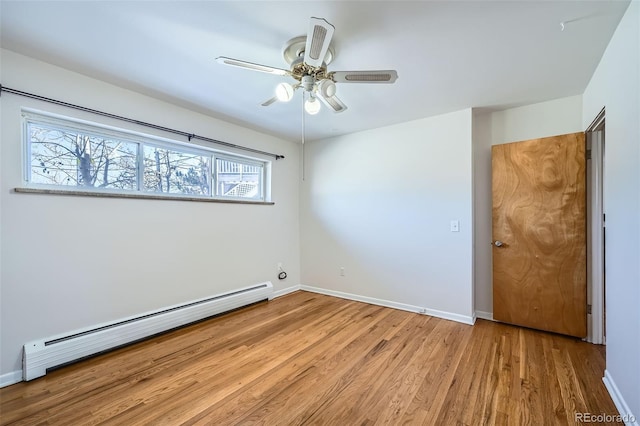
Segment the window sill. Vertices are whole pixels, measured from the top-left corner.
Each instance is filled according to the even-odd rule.
[[[93,192],[74,190],[46,189],[35,188],[22,187],[13,189],[15,193],[38,194],[78,196],[113,198],[141,199],[152,200],[190,201],[199,202],[208,202],[234,204],[267,205],[274,205],[274,202],[212,198],[210,197],[200,197],[173,195],[158,195],[150,193],[129,193],[99,192],[97,191]]]

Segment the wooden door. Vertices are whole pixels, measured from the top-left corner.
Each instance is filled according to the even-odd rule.
[[[494,319],[512,324],[579,337],[586,337],[586,211],[585,141],[583,132],[572,134],[492,146],[493,238],[493,301]]]

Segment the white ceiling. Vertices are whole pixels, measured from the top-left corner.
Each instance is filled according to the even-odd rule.
[[[337,115],[325,108],[317,115],[306,118],[307,139],[316,139],[388,125],[471,107],[481,107],[497,109],[582,94],[629,1],[328,1],[83,1],[1,1],[1,47],[254,129],[291,140],[300,140],[301,123],[301,90],[291,102],[262,107],[260,103],[272,96],[275,84],[288,78],[220,65],[213,60],[220,55],[287,69],[281,51],[285,41],[306,33],[311,16],[326,18],[336,28],[333,40],[336,56],[328,70],[397,69],[399,77],[394,85],[338,84],[338,95],[350,109]]]

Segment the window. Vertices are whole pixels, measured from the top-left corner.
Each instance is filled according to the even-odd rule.
[[[211,156],[185,152],[177,150],[148,145],[143,147],[144,155],[144,190],[153,192],[210,195],[211,169]]]
[[[215,177],[216,187],[216,193],[222,196],[229,197],[253,198],[257,197],[261,199],[263,168],[259,163],[242,162],[236,159],[224,157],[218,157],[216,160],[216,173]]]
[[[93,135],[62,127],[55,127],[31,122],[28,124],[30,148],[30,179],[32,183],[68,186],[75,186],[97,188],[113,188],[129,190],[137,190],[137,167],[136,162],[137,144],[121,140]]]
[[[196,145],[182,143],[58,117],[54,117],[29,111],[24,113],[24,135],[27,154],[26,180],[30,184],[79,189],[89,191],[105,191],[151,193],[161,195],[176,195],[265,201],[268,162],[221,152]]]

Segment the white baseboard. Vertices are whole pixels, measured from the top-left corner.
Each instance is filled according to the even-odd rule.
[[[605,370],[603,379],[602,379],[620,415],[627,426],[640,426],[639,420],[631,411],[624,398],[620,392],[608,370]]]
[[[1,388],[15,384],[21,382],[23,374],[22,370],[18,370],[18,371],[9,372],[2,375],[0,375],[0,388]]]
[[[304,285],[300,285],[301,290],[337,297],[349,300],[357,301],[416,313],[425,314],[431,316],[454,321],[470,325],[474,325],[474,317],[468,316],[412,305],[375,298],[337,291]]]
[[[494,321],[492,312],[479,311],[475,311],[475,314],[477,318],[491,321]]]
[[[276,291],[273,292],[271,297],[270,300],[276,298],[280,297],[293,292],[297,291],[301,289],[301,285],[295,285],[290,287]]]

